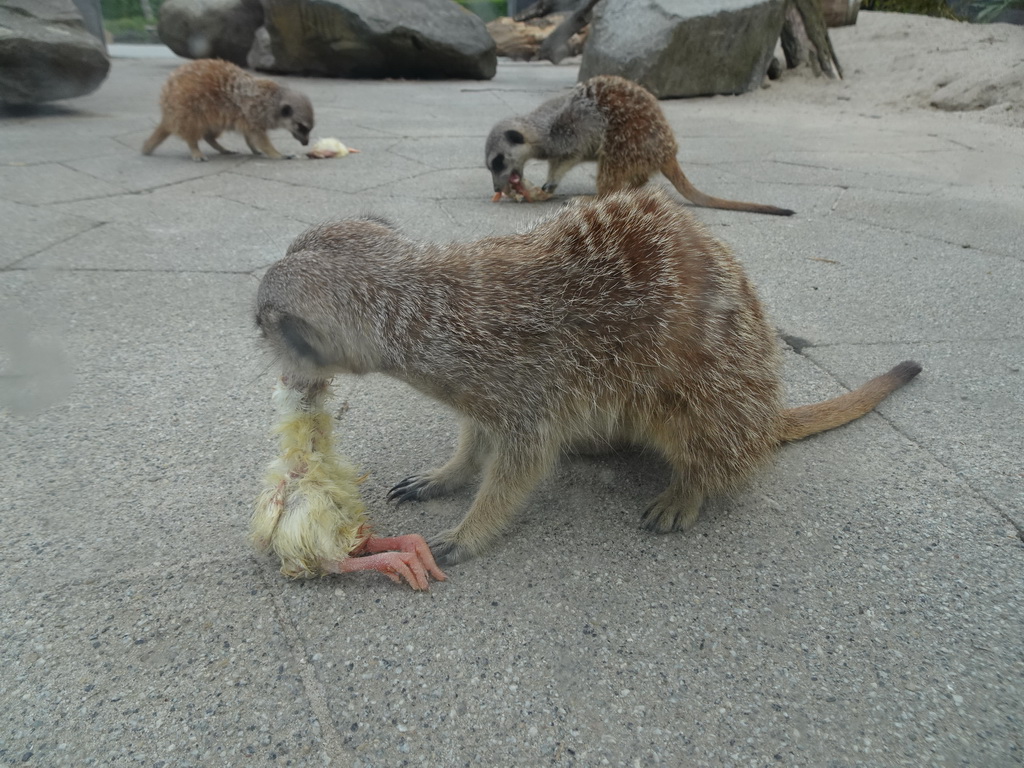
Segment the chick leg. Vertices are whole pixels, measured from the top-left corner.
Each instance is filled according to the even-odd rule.
[[[324,571],[338,573],[371,570],[381,572],[398,584],[404,578],[414,590],[429,590],[429,576],[439,581],[446,581],[446,576],[436,564],[430,551],[423,538],[419,535],[412,534],[387,538],[370,536],[355,555],[339,562],[324,564]],[[361,552],[372,553],[365,555]]]

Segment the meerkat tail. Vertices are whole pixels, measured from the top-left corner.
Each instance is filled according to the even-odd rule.
[[[769,205],[728,200],[707,195],[696,188],[685,175],[676,159],[672,158],[661,168],[661,172],[666,176],[683,196],[696,205],[704,207],[786,216],[794,215],[794,211]]]
[[[146,155],[150,155],[164,140],[170,136],[170,132],[162,125],[157,127],[144,144],[142,150],[142,154]]]
[[[814,404],[788,409],[783,413],[784,423],[780,441],[794,441],[841,426],[868,413],[890,394],[912,380],[923,368],[915,361],[903,361],[886,373],[870,380],[856,389],[841,396]]]

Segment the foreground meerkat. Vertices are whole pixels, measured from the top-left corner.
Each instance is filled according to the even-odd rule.
[[[193,161],[206,161],[198,145],[201,138],[221,154],[236,154],[218,143],[217,139],[226,129],[242,133],[251,152],[278,159],[284,157],[271,143],[266,131],[285,127],[303,146],[307,145],[314,122],[314,112],[310,101],[304,94],[280,85],[269,79],[255,77],[230,62],[214,59],[200,59],[183,65],[170,74],[162,90],[160,100],[162,114],[160,124],[143,146],[142,153],[147,156],[172,133],[187,142]]]
[[[469,512],[456,527],[427,540],[439,565],[453,564],[479,553],[508,526],[534,486],[550,470],[562,449],[580,445],[631,443],[656,449],[673,467],[669,487],[642,513],[643,526],[657,533],[689,529],[696,521],[704,497],[725,491],[766,463],[780,444],[842,425],[863,415],[922,369],[908,360],[850,393],[818,404],[788,409],[784,406],[777,338],[750,282],[731,252],[663,191],[639,190],[572,204],[527,232],[458,244],[424,244],[407,239],[379,220],[351,220],[317,226],[293,241],[284,258],[270,267],[259,286],[255,319],[265,343],[294,387],[316,389],[336,374],[381,372],[405,382],[455,409],[462,425],[457,450],[447,465],[400,481],[388,494],[395,501],[432,498],[466,485],[481,471],[484,478]]]
[[[678,144],[656,98],[642,86],[618,76],[597,76],[577,85],[570,93],[549,100],[527,115],[502,120],[492,128],[485,145],[485,162],[492,175],[496,201],[503,194],[517,193],[528,201],[548,199],[569,169],[583,162],[597,161],[597,191],[599,196],[642,186],[658,171],[666,176],[684,197],[698,206],[779,215],[792,215],[794,211],[768,205],[727,200],[706,195],[697,189],[684,174],[676,158]],[[526,162],[532,159],[548,160],[548,179],[539,191],[525,188],[523,174]]]

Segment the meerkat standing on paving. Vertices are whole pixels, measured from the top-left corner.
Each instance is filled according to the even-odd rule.
[[[284,157],[270,141],[266,131],[285,127],[303,146],[307,145],[314,122],[313,106],[305,95],[264,78],[257,78],[231,63],[215,59],[202,59],[187,63],[172,72],[162,89],[160,101],[162,115],[160,124],[143,146],[142,153],[148,155],[172,133],[187,142],[194,162],[207,160],[197,145],[202,138],[221,154],[235,154],[219,144],[217,139],[226,129],[242,133],[251,152],[278,159]]]
[[[526,233],[450,245],[417,244],[375,219],[346,221],[313,228],[293,242],[284,258],[269,268],[258,289],[255,323],[292,386],[315,389],[336,374],[383,372],[451,406],[460,415],[461,433],[454,458],[440,468],[407,478],[392,489],[388,498],[399,501],[430,498],[460,488],[483,472],[483,480],[469,513],[456,527],[428,540],[438,564],[453,564],[479,553],[508,526],[534,486],[549,471],[562,449],[580,445],[631,443],[660,451],[673,468],[669,486],[643,514],[643,525],[656,533],[692,527],[706,495],[722,492],[766,463],[780,444],[841,425],[864,414],[921,371],[917,363],[905,362],[852,392],[818,404],[789,409],[784,408],[777,338],[747,277],[729,250],[661,190],[638,190],[572,204]]]
[[[733,201],[709,196],[696,189],[683,172],[676,157],[678,145],[656,97],[641,86],[618,76],[598,76],[578,85],[569,94],[551,99],[527,115],[503,120],[494,126],[486,140],[485,157],[487,167],[492,173],[495,198],[514,191],[529,200],[549,198],[565,174],[579,163],[597,161],[597,190],[599,196],[642,186],[658,171],[666,176],[684,197],[699,206],[780,215],[792,215],[794,211],[768,205]],[[524,165],[531,159],[547,160],[549,164],[547,181],[540,190],[528,190],[523,183]]]

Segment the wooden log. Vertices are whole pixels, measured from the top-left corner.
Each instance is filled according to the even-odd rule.
[[[587,0],[567,18],[545,39],[537,53],[536,58],[546,59],[556,64],[573,53],[572,39],[583,30],[590,20],[593,8],[599,0]]]
[[[561,17],[538,19],[527,22],[518,22],[508,17],[501,17],[490,22],[485,26],[497,45],[497,55],[519,60],[532,60],[536,56],[541,44],[556,28]]]
[[[854,25],[860,8],[860,0],[822,0],[822,6],[823,16],[827,27],[836,27]]]
[[[781,43],[788,68],[793,68],[807,63],[817,75],[824,74],[831,78],[842,78],[842,70],[829,37],[823,15],[820,0],[788,0],[785,13],[785,19],[781,35]]]

